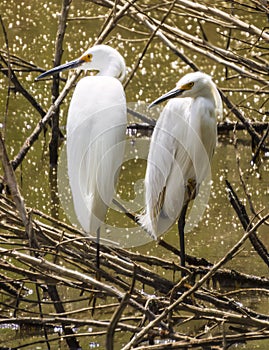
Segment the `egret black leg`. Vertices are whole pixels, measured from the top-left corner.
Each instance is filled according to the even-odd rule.
[[[188,201],[183,207],[181,211],[181,213],[178,222],[179,244],[180,242],[180,252],[181,266],[184,267],[185,267],[185,242],[184,235],[185,219],[188,206]],[[182,272],[182,276],[183,278],[185,274],[183,270]]]
[[[100,266],[100,226],[97,230],[96,235],[96,266],[98,270]],[[98,272],[97,270],[97,275],[99,275]]]
[[[100,281],[100,274],[99,270],[100,266],[100,227],[99,227],[96,232],[96,280]],[[94,315],[97,298],[96,298],[93,293],[92,306],[92,315]]]

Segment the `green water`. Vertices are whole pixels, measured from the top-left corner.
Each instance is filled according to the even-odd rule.
[[[233,137],[232,133],[219,136],[217,149],[212,164],[212,184],[210,198],[202,219],[197,226],[186,235],[186,249],[188,254],[205,258],[212,262],[216,261],[229,250],[243,233],[241,225],[229,203],[225,189],[225,179],[230,181],[248,209],[248,204],[240,182]],[[9,52],[44,69],[52,68],[56,30],[61,1],[22,1],[0,0],[0,12],[8,34]],[[154,39],[136,73],[126,90],[127,101],[131,106],[138,101],[144,106],[174,86],[178,78],[191,70],[158,40]],[[26,204],[50,214],[57,212],[62,220],[69,220],[62,206],[60,209],[51,189],[48,147],[50,136],[49,130],[46,135],[41,135],[18,170],[17,175]],[[0,78],[0,119],[10,158],[14,158],[27,137],[31,134],[40,117],[31,105],[19,94],[11,90],[8,102],[8,112],[5,116],[8,86],[8,81],[1,73]],[[72,3],[64,44],[63,62],[77,57],[88,47],[94,43],[100,31],[107,10],[91,3],[79,0]],[[143,196],[141,192],[146,163],[146,158],[150,137],[134,133],[127,138],[128,155],[119,180],[119,196],[130,210],[142,209],[135,203],[141,203]],[[269,163],[265,158],[258,170],[251,168],[251,144],[249,136],[244,130],[237,133],[240,164],[247,187],[257,212],[268,207],[269,190],[268,185]],[[121,23],[121,27],[111,33],[106,42],[119,50],[126,60],[129,74],[148,38],[146,28],[126,18]],[[220,88],[253,88],[253,83],[246,79],[224,79],[226,68],[185,49],[185,53],[205,72],[213,75],[215,81]],[[247,273],[268,276],[268,268],[257,257],[250,244],[246,244],[241,252],[228,267]],[[34,82],[38,72],[19,72],[18,77],[25,88],[30,91],[46,112],[51,102],[50,82]],[[254,105],[258,111],[267,109],[263,95],[247,95],[243,91],[229,94],[235,104],[246,99],[244,114],[262,121],[262,114],[247,109]],[[138,229],[121,215],[110,210],[109,220],[117,225],[122,236],[126,233],[125,226]],[[147,253],[168,258],[167,253],[153,242],[132,249],[143,254]],[[188,28],[193,33],[199,31],[199,26],[193,19],[182,16],[181,18],[172,18],[170,25],[176,20],[179,28]],[[209,39],[225,48],[225,43],[213,24],[204,26]],[[66,115],[71,93],[62,105],[60,127],[65,134]],[[178,246],[177,230],[175,226],[164,238],[171,244]],[[250,20],[260,27],[266,26],[266,17],[261,15]],[[269,247],[269,240],[264,227],[258,232],[264,243]],[[234,120],[232,114],[225,108],[224,117]],[[257,342],[256,349],[267,349],[267,345]],[[6,45],[2,31],[0,35],[2,49]],[[128,120],[129,124],[140,121],[129,115]],[[6,330],[4,337],[9,338],[9,333],[13,334],[15,330]],[[242,13],[242,18],[246,18],[252,14]],[[268,304],[264,302],[264,307],[268,311]],[[256,304],[250,299],[249,304]],[[146,112],[146,106],[141,109]],[[156,112],[152,117],[157,118]],[[77,17],[84,17],[78,21]]]

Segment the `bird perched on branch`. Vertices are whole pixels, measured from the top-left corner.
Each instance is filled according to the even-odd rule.
[[[149,235],[156,240],[159,235],[165,233],[178,219],[178,226],[180,238],[181,266],[185,267],[185,256],[184,233],[185,219],[188,203],[197,195],[200,185],[210,170],[210,163],[216,146],[217,128],[217,117],[222,117],[222,102],[218,91],[210,76],[200,72],[194,72],[186,75],[179,80],[176,87],[151,103],[150,108],[169,99],[156,124],[152,137],[148,156],[145,180],[145,212],[139,216],[139,222]]]
[[[66,142],[67,146],[67,162],[69,181],[72,194],[75,212],[79,222],[87,235],[93,235],[97,233],[99,243],[100,227],[104,221],[108,207],[112,201],[114,190],[124,153],[124,143],[127,123],[126,100],[124,90],[121,83],[124,79],[126,67],[123,57],[114,49],[106,45],[96,45],[89,49],[79,58],[52,69],[40,75],[37,80],[68,69],[78,68],[82,70],[98,71],[96,75],[84,77],[78,82],[71,100],[68,113]]]

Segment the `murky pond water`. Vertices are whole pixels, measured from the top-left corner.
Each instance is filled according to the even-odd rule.
[[[245,182],[256,212],[268,207],[269,191],[268,185],[269,161],[265,159],[257,170],[250,166],[251,156],[251,141],[246,131],[238,131],[236,135],[238,149],[236,153],[234,144],[235,136],[233,132],[219,135],[217,148],[212,164],[211,194],[201,221],[186,236],[186,253],[215,262],[229,250],[243,233],[242,227],[228,200],[225,188],[225,179],[230,181],[248,208],[248,204],[240,182],[238,165],[236,154],[238,154]],[[10,54],[15,55],[44,69],[52,68],[56,31],[61,2],[28,0],[21,1],[0,0],[0,12],[7,31]],[[148,103],[173,87],[179,78],[191,70],[156,38],[151,44],[134,77],[126,89],[126,95],[129,106],[139,109],[156,119],[158,112],[148,112],[146,108]],[[49,214],[57,213],[61,219],[68,221],[68,216],[63,207],[57,208],[51,189],[48,144],[50,137],[49,133],[42,135],[28,154],[21,167],[16,172],[27,206],[39,209]],[[0,94],[1,122],[10,158],[16,155],[25,139],[32,132],[40,117],[34,109],[20,94],[14,94],[12,88],[8,97],[8,80],[1,73],[0,78],[1,89]],[[76,0],[71,6],[67,30],[65,38],[63,61],[70,60],[80,55],[85,49],[93,44],[100,31],[107,10],[92,3]],[[118,189],[119,197],[129,210],[134,211],[140,210],[143,197],[142,186],[150,137],[140,132],[129,132],[126,149],[128,150],[120,178]],[[248,116],[258,110],[254,117],[264,122],[263,113],[266,109],[266,103],[262,101],[263,95],[248,94],[242,90],[249,88],[247,79],[225,79],[226,68],[204,58],[186,49],[184,53],[189,54],[201,69],[212,75],[220,88],[237,88],[243,91],[229,92],[235,104],[241,102],[245,107],[244,113]],[[145,29],[125,18],[117,31],[110,35],[108,42],[122,53],[126,61],[129,75],[148,39]],[[250,274],[268,277],[268,267],[258,259],[250,244],[246,244],[242,250],[228,267]],[[32,94],[45,111],[49,108],[51,101],[50,82],[34,82],[38,72],[23,71],[18,73],[21,82]],[[132,249],[141,253],[167,257],[167,252],[145,238],[143,246],[134,240]],[[112,210],[108,214],[109,222],[114,223],[120,232],[123,247],[129,245],[124,243],[125,226],[140,231],[122,216]],[[226,44],[213,25],[206,24],[205,29],[209,39],[225,47]],[[188,28],[193,33],[199,32],[200,28],[197,22],[183,16],[179,19],[181,28]],[[164,237],[170,244],[178,246],[177,226],[175,226]],[[66,113],[71,94],[70,93],[61,110],[60,127],[65,134]],[[12,338],[15,332],[12,328],[2,331],[0,327],[0,347],[4,345],[4,341]],[[260,27],[266,26],[266,17],[262,15],[251,19],[254,24],[259,22]],[[269,239],[264,226],[259,233],[265,245],[269,246]],[[268,342],[255,342],[255,349],[268,349]],[[27,337],[32,331],[28,329],[18,333],[18,339]],[[140,122],[134,116],[128,115],[128,124]],[[6,47],[5,39],[1,31],[1,49]],[[232,114],[225,109],[224,117],[233,119]],[[263,313],[269,313],[268,304],[265,300]],[[247,303],[255,308],[255,299],[249,299]],[[99,344],[92,342],[87,348],[99,347]],[[253,344],[244,346],[245,349],[254,349]],[[242,18],[252,15],[243,13]],[[59,344],[59,348],[64,348],[64,344]],[[8,113],[5,112],[8,100]],[[36,348],[43,349],[42,345]]]

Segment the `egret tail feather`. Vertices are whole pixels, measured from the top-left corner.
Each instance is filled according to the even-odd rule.
[[[144,213],[137,216],[137,218],[138,222],[145,231],[153,240],[157,240],[157,236],[156,231],[153,226],[153,224],[149,214],[148,213]]]

